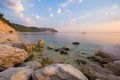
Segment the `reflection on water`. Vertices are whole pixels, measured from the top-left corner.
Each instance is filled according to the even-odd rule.
[[[80,33],[20,33],[20,39],[29,43],[37,43],[40,39],[44,39],[46,42],[46,46],[51,44],[55,45],[56,48],[60,48],[67,45],[73,46],[71,47],[73,48],[70,53],[78,53],[80,51],[84,51],[86,54],[87,55],[89,56],[93,54],[103,46],[111,44],[115,44],[120,43],[120,33],[88,33],[84,34]],[[78,46],[72,45],[73,40],[74,41],[76,41],[80,42],[80,45]]]
[[[80,33],[42,33],[36,32],[34,33],[28,32],[26,33],[20,33],[20,37],[21,39],[30,43],[35,43],[39,41],[37,40],[43,39],[47,41],[49,45],[49,43],[53,44],[52,43],[64,44],[71,43],[73,41],[79,41],[83,43],[89,42],[87,43],[93,43],[98,45],[102,45],[105,46],[103,45],[115,44],[120,43],[120,33],[88,33],[84,34]]]

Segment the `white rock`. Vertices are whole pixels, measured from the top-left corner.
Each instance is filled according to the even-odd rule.
[[[33,73],[32,78],[33,76],[33,80],[88,80],[87,77],[84,76],[83,73],[75,68],[68,64],[55,64],[51,65],[42,69],[37,70]]]

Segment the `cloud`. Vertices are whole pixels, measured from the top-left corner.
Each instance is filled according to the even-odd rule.
[[[39,2],[43,0],[38,0]]]
[[[84,1],[82,0],[68,0],[65,2],[60,4],[59,6],[62,7],[66,7],[72,3],[78,2],[76,3],[82,3]]]
[[[41,21],[41,22],[45,21],[45,19],[39,16],[40,15],[32,14],[34,18]]]
[[[48,12],[51,12],[52,10],[52,8],[50,6],[48,9]]]
[[[54,17],[54,14],[52,13],[51,12],[49,16],[51,17]]]
[[[58,8],[57,13],[57,14],[61,14],[62,12],[61,13],[61,8]]]
[[[116,4],[112,5],[105,13],[105,15],[113,16],[117,13],[115,13],[115,9],[119,8],[118,7],[118,5]]]
[[[65,8],[65,13],[69,14],[73,14],[72,13],[70,10],[66,9]]]
[[[2,4],[1,5],[6,8],[15,12],[23,12],[24,8],[22,4],[21,5],[21,0],[5,0],[1,1]]]

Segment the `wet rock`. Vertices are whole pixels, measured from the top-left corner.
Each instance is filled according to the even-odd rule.
[[[37,61],[31,61],[27,62],[25,62],[19,66],[22,67],[27,67],[27,65],[30,69],[34,69],[32,70],[38,69],[42,67],[41,63]]]
[[[60,54],[67,55],[69,53],[65,50],[60,50]]]
[[[80,51],[78,52],[79,56],[85,57],[84,53],[85,54],[83,51]]]
[[[120,60],[120,44],[117,44],[113,45],[107,46],[100,50],[98,54],[95,55],[101,57],[101,60],[98,61],[105,62],[107,62],[105,63],[113,61]]]
[[[72,44],[77,45],[81,44],[80,43],[76,41],[77,42],[72,42]]]
[[[69,45],[62,48],[65,50],[69,50],[68,51],[72,49],[73,48]]]
[[[39,48],[43,48],[45,44],[45,41],[43,40],[39,40],[38,42],[38,46]]]
[[[41,62],[42,67],[43,67],[53,64],[53,60],[52,59],[47,57],[48,58],[43,58]]]
[[[54,45],[50,45],[46,48],[50,49],[54,49],[55,48]]]
[[[109,63],[104,65],[105,68],[110,70],[111,71],[115,73],[113,74],[120,76],[120,59],[119,61],[109,62]]]
[[[56,49],[54,51],[58,52],[62,49]]]
[[[17,48],[3,44],[1,44],[0,47],[0,67],[6,68],[11,67],[13,66],[21,63],[25,60],[27,60],[25,59],[29,56],[28,55],[25,50]]]
[[[33,80],[88,80],[86,76],[83,75],[83,73],[75,68],[68,64],[55,64],[51,65],[42,69],[37,70],[33,73],[32,78],[33,76]]]
[[[31,69],[29,69],[25,67],[20,67],[16,68],[11,68],[7,69],[4,71],[0,73],[0,80],[29,80],[32,74],[33,70]]]
[[[89,79],[90,80],[100,79],[103,80],[107,80],[108,76],[114,73],[112,73],[112,72],[106,69],[105,69],[98,65],[91,63],[86,63],[84,66],[83,64],[81,70]]]

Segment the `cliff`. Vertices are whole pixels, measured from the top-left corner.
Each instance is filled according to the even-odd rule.
[[[13,28],[17,30],[17,31],[24,32],[58,32],[58,31],[52,28],[42,28],[34,27],[30,27],[26,26],[13,23],[11,23]]]
[[[0,13],[0,33],[10,33],[23,32],[58,32],[58,31],[52,28],[45,28],[31,27],[22,25],[9,22],[9,20],[5,19],[3,14]]]
[[[2,14],[0,14],[0,33],[4,34],[9,33],[16,33],[17,31],[13,28],[11,28],[13,27],[9,25],[9,21],[8,21],[5,19],[4,19]]]

